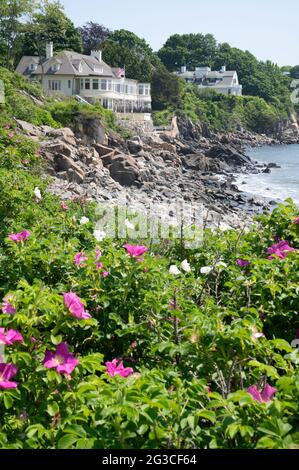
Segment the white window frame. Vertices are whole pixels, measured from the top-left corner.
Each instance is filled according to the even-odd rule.
[[[107,79],[101,79],[101,83],[100,90],[102,91],[106,91],[108,90],[108,86]]]
[[[92,90],[97,91],[99,90],[99,79],[92,79]]]
[[[61,80],[48,80],[48,89],[51,91],[61,91]]]
[[[102,100],[102,104],[105,109],[107,109],[112,110],[113,108],[113,100],[109,98],[103,98]]]

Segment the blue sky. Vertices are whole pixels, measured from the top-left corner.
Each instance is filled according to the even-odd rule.
[[[61,0],[69,17],[78,26],[90,20],[102,24],[111,29],[118,29],[123,28],[134,32],[139,36],[144,37],[154,50],[158,50],[170,35],[176,33],[213,33],[219,42],[228,42],[232,45],[252,52],[261,60],[269,59],[281,65],[294,65],[299,64],[299,0],[150,0],[146,1],[140,0]]]

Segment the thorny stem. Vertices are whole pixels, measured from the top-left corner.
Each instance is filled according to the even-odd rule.
[[[178,330],[179,320],[175,315],[174,324],[174,340],[176,344],[179,344],[179,332]],[[177,291],[175,288],[174,292],[173,301],[173,306],[174,310],[177,310],[178,305],[177,304]],[[178,353],[176,356],[176,363],[178,366],[180,358]]]

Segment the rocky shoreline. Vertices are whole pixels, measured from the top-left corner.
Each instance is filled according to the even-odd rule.
[[[177,119],[169,130],[161,131],[138,128],[134,129],[135,135],[126,141],[113,131],[106,131],[98,120],[81,116],[74,124],[73,128],[55,129],[45,126],[37,127],[22,121],[17,121],[20,130],[40,143],[41,150],[47,162],[47,174],[53,178],[48,190],[65,200],[78,197],[101,202],[126,203],[133,212],[147,210],[151,207],[156,207],[163,219],[171,223],[175,215],[171,207],[175,203],[182,203],[192,206],[192,210],[199,214],[207,227],[238,228],[249,225],[254,214],[271,208],[275,201],[269,201],[251,196],[239,190],[235,184],[235,173],[253,173],[271,170],[265,166],[257,165],[245,153],[246,147],[280,144],[278,140],[244,131],[223,135],[212,133],[208,128],[194,124],[190,121]]]

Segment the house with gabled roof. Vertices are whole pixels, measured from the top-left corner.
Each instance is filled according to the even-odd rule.
[[[187,67],[182,67],[180,72],[175,72],[178,77],[183,78],[187,82],[197,85],[200,90],[204,90],[209,89],[228,95],[242,96],[242,86],[239,82],[238,75],[236,71],[230,71],[226,70],[226,66],[221,67],[221,71],[212,71],[210,67],[196,67],[194,71],[187,71]]]
[[[39,81],[42,85],[45,94],[52,95],[58,94],[69,97],[78,96],[91,104],[100,103],[104,107],[115,112],[142,112],[147,113],[151,112],[151,88],[150,83],[141,83],[136,80],[126,78],[124,69],[111,67],[102,60],[102,51],[92,51],[90,56],[71,51],[63,51],[54,55],[53,43],[47,43],[45,57],[31,56],[23,56],[18,65],[16,71],[31,80]]]

